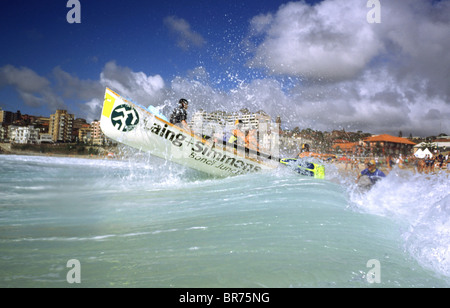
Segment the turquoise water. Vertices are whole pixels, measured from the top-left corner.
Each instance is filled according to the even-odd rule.
[[[352,179],[341,178],[333,166],[327,166],[327,180],[318,180],[300,176],[286,168],[267,173],[253,174],[222,179],[213,179],[142,154],[128,160],[96,160],[73,158],[58,158],[4,155],[0,156],[0,287],[308,287],[450,287],[450,199],[448,191],[448,175],[419,176],[395,170],[381,183],[368,193],[359,192]],[[71,258],[79,261],[79,284],[68,284],[67,275],[72,268],[66,264]],[[377,260],[379,283],[370,283],[367,276],[373,266],[367,266],[368,260]]]

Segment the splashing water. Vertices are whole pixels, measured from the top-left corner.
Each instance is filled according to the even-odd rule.
[[[355,184],[347,185],[351,207],[356,210],[389,218],[399,224],[402,231],[402,237],[404,241],[404,249],[410,253],[422,266],[429,268],[445,276],[450,277],[450,196],[448,187],[449,179],[449,174],[444,171],[433,174],[420,174],[410,171],[394,168],[386,179],[376,184],[370,191],[361,193]]]
[[[299,176],[285,167],[272,172],[246,175],[221,179],[214,179],[142,153],[133,152],[127,160],[97,160],[69,158],[15,156],[0,156],[0,267],[2,271],[0,286],[11,286],[68,287],[66,262],[70,259],[80,260],[82,286],[211,287],[371,287],[366,278],[369,269],[365,264],[373,258],[381,262],[381,287],[448,287],[448,193],[445,189],[445,176],[426,177],[393,172],[366,195],[359,192],[328,165],[330,179],[320,180]]]

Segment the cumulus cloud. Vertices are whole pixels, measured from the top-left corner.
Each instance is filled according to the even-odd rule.
[[[100,75],[100,84],[104,86],[108,86],[116,89],[126,96],[133,97],[137,100],[142,101],[147,101],[149,97],[151,97],[164,88],[164,80],[160,75],[148,76],[143,72],[133,72],[130,68],[116,65],[115,61],[110,61],[105,66]]]
[[[38,75],[37,73],[30,69],[25,67],[18,68],[12,65],[7,65],[0,68],[0,88],[7,86],[12,86],[27,106],[34,107],[47,106],[52,109],[66,108],[63,101],[59,96],[55,94],[51,87],[51,82],[46,78]]]
[[[142,72],[135,72],[127,67],[118,65],[113,61],[109,61],[104,67],[97,80],[83,80],[65,71],[60,67],[55,67],[52,72],[50,80],[25,67],[17,68],[9,64],[0,68],[0,88],[10,86],[14,88],[27,106],[34,107],[47,107],[50,113],[58,109],[65,109],[76,113],[78,117],[83,117],[90,121],[100,118],[105,88],[109,87],[119,92],[124,96],[132,99],[144,105],[159,104],[165,88],[164,81],[160,75],[149,76]],[[63,100],[70,101],[70,107]],[[77,105],[79,110],[75,109]]]
[[[52,73],[56,83],[53,87],[63,98],[67,99],[71,99],[88,100],[101,95],[104,90],[103,86],[96,80],[84,80],[77,77],[65,71],[59,66],[53,69]]]
[[[299,75],[314,78],[343,79],[353,77],[364,69],[367,64],[383,49],[382,43],[377,36],[373,26],[366,21],[367,8],[359,1],[337,0],[327,0],[312,7],[304,2],[291,2],[281,6],[277,12],[273,14],[258,15],[251,20],[251,39],[258,38],[264,40],[256,47],[255,55],[250,63],[252,66],[266,68],[269,73],[278,74]]]
[[[449,74],[450,70],[450,42],[447,38],[450,33],[450,1],[434,2],[415,0],[381,1],[381,23],[367,23],[366,16],[370,9],[366,7],[366,1],[354,0],[326,0],[312,6],[304,2],[293,2],[280,6],[277,12],[258,15],[251,20],[247,41],[253,52],[249,63],[251,67],[264,68],[270,76],[297,76],[302,80],[290,93],[291,113],[285,116],[295,122],[299,116],[307,125],[320,129],[340,128],[357,129],[377,133],[385,132],[394,133],[400,131],[422,134],[437,134],[440,126],[444,130],[449,130],[450,106]]]
[[[444,96],[449,102],[450,94],[449,80],[450,64],[450,42],[448,38],[450,34],[450,1],[437,2],[433,5],[431,2],[410,0],[406,1],[390,1],[383,8],[384,21],[380,24],[379,35],[384,41],[393,60],[388,64],[395,64],[390,71],[400,81],[405,80],[410,83],[414,83],[423,88],[429,96],[437,95]]]
[[[105,88],[108,87],[118,92],[125,97],[146,106],[151,105],[158,101],[159,104],[165,86],[164,81],[160,75],[150,76],[147,75],[143,72],[135,72],[127,67],[117,65],[115,61],[109,61],[104,67],[99,77],[99,80],[95,81],[93,85],[86,87],[85,90],[95,88],[96,95],[90,97],[91,99],[84,104],[82,109],[87,120],[99,119],[103,103],[103,97]],[[97,89],[99,90],[97,94]]]
[[[177,42],[177,45],[184,50],[187,50],[193,47],[202,47],[206,42],[204,38],[198,33],[192,30],[190,25],[185,19],[179,18],[175,16],[169,16],[164,19],[164,23],[167,28],[174,34]]]

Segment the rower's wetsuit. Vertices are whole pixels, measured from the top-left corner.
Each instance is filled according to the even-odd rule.
[[[361,175],[365,175],[368,176],[372,183],[374,184],[383,177],[387,176],[383,173],[383,172],[376,168],[374,172],[370,172],[370,171],[368,168],[361,171]]]
[[[176,108],[175,108],[170,118],[170,122],[173,124],[177,124],[183,122],[181,121],[186,121],[187,117],[187,113],[185,109],[182,107],[178,107]]]

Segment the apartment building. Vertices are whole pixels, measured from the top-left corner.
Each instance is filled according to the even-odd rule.
[[[27,143],[46,143],[69,142],[82,142],[94,145],[102,145],[111,143],[111,140],[107,138],[102,132],[100,128],[100,121],[96,120],[91,123],[87,123],[85,119],[79,118],[75,119],[74,115],[69,113],[65,110],[58,110],[49,117],[26,115],[22,115],[20,111],[15,112],[5,111],[0,107],[0,142]]]
[[[80,142],[88,143],[91,138],[91,126],[88,124],[86,124],[79,128],[78,133],[78,138]]]
[[[1,107],[0,109],[0,123],[2,123],[4,125],[9,125],[13,123],[15,121],[21,118],[21,114],[19,110],[15,113],[8,111],[4,111]]]
[[[236,120],[241,120],[242,124],[241,131],[248,131],[253,130],[257,131],[256,136],[259,148],[262,152],[274,154],[279,152],[279,124],[271,122],[271,117],[263,111],[259,111],[255,113],[250,112],[248,109],[243,109],[239,112],[228,113],[223,111],[216,111],[211,113],[201,110],[194,113],[191,119],[190,125],[195,132],[210,136],[214,135],[217,139],[229,140],[232,130],[236,127],[235,124]]]
[[[201,110],[195,112],[191,119],[190,125],[195,129],[196,127],[201,128],[201,127],[205,128],[204,125],[210,126],[213,125],[230,126],[228,127],[234,126],[236,120],[242,120],[244,130],[257,129],[261,127],[259,126],[263,123],[269,124],[271,121],[271,117],[264,112],[263,111],[259,111],[255,113],[251,113],[246,109],[244,109],[239,112],[229,113],[222,111],[216,111],[211,113]]]
[[[90,137],[92,141],[92,144],[97,145],[101,145],[105,144],[107,138],[106,137],[103,133],[100,127],[100,122],[99,120],[95,120],[91,123],[90,128]]]
[[[25,144],[31,143],[34,144],[39,143],[39,128],[35,128],[34,126],[20,127],[14,125],[10,125],[9,128],[10,143]]]
[[[66,110],[56,110],[55,114],[50,115],[49,132],[52,136],[52,140],[55,142],[69,142],[73,140],[72,131],[73,127],[74,115],[72,114],[68,114]]]

